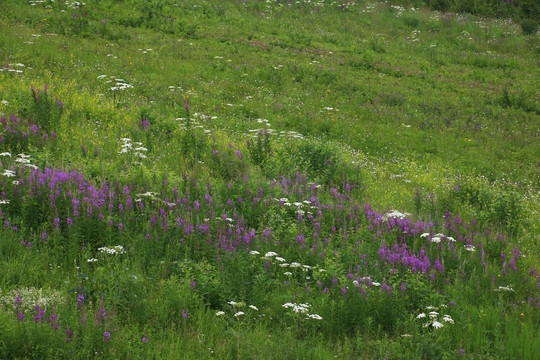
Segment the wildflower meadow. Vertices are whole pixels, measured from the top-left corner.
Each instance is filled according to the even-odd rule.
[[[0,8],[0,359],[538,359],[540,348],[540,72],[540,10],[536,1],[228,0],[85,0],[2,0]]]

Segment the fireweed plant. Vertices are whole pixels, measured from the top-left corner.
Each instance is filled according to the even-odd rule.
[[[7,0],[0,5],[0,58],[0,320],[0,358],[196,358],[371,359],[534,358],[540,349],[539,176],[538,141],[540,107],[534,80],[540,76],[537,56],[540,44],[532,22],[519,26],[529,16],[519,8],[497,2],[497,11],[515,19],[488,18],[421,7],[424,2],[306,1],[138,1],[65,2]]]

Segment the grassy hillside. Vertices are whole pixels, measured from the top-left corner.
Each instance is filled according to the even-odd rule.
[[[540,37],[525,34],[515,21],[363,1],[254,1],[174,0],[34,1],[5,0],[0,3],[0,269],[0,358],[221,359],[451,359],[455,358],[534,359],[540,348],[540,195]]]

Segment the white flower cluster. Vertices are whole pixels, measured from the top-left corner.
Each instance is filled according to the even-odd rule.
[[[67,0],[64,3],[67,7],[73,9],[77,9],[86,5],[86,3],[85,2],[71,1],[71,2]]]
[[[120,245],[116,245],[118,246],[106,247],[102,247],[97,250],[101,252],[99,253],[103,253],[112,255],[123,254],[125,253],[125,249]]]
[[[321,320],[323,319],[320,315],[316,314],[307,314],[311,305],[306,303],[305,303],[298,304],[289,302],[284,304],[281,306],[287,309],[290,308],[296,313],[306,314],[306,319],[310,319]]]
[[[307,200],[305,200],[302,202],[296,202],[290,203],[288,198],[279,198],[281,199],[274,198],[274,201],[289,207],[294,206],[298,209],[294,211],[297,214],[301,214],[302,216],[305,212],[302,208],[307,205],[310,209],[315,209],[318,207],[314,206],[311,206],[311,202]],[[307,214],[312,214],[312,212],[308,211]]]
[[[443,314],[440,322],[438,318],[442,315],[436,310],[439,310],[439,307],[427,306],[425,309],[430,311],[427,314],[423,312],[416,316],[416,319],[425,319],[425,323],[423,325],[424,328],[431,326],[436,329],[442,328],[444,326],[443,322],[451,324],[454,324],[454,320],[449,316],[451,315]],[[440,307],[445,309],[446,305],[443,303]]]
[[[0,72],[7,71],[5,72],[16,73],[23,73],[23,71],[21,70],[19,70],[11,68],[0,68]]]
[[[476,250],[474,245],[471,244],[463,246],[465,247],[465,250],[472,252],[474,252]]]
[[[246,303],[242,302],[229,301],[228,304],[236,308],[237,307],[244,307]],[[246,314],[242,311],[238,311],[233,314],[234,317],[238,317]],[[217,317],[227,314],[223,311],[218,311],[216,314]],[[256,311],[260,311],[259,310],[255,305],[249,305],[248,307]]]
[[[431,237],[430,238],[430,241],[433,243],[441,243],[441,241],[443,238],[447,238],[445,239],[450,242],[455,242],[456,240],[452,237],[444,235],[445,234],[438,233],[430,237],[430,235],[431,234],[426,232],[426,233],[421,234],[420,237],[425,238]]]
[[[118,78],[111,76],[110,79],[105,82],[107,84],[112,84],[112,86],[108,89],[112,91],[123,90],[130,88],[133,88],[133,86],[127,83],[124,79]],[[104,79],[108,77],[107,75],[101,75],[96,78],[100,79]]]
[[[122,154],[132,152],[135,156],[140,158],[143,159],[148,157],[142,152],[145,152],[149,150],[141,145],[143,145],[143,143],[139,142],[133,142],[131,139],[127,138],[122,138],[120,139],[123,143],[121,146],[122,149],[118,152],[118,154]]]
[[[306,303],[307,304],[301,304],[291,303],[290,302],[283,304],[282,307],[287,308],[292,308],[292,310],[296,313],[306,313],[308,312],[308,308],[312,306],[311,305]]]
[[[36,305],[42,308],[46,308],[62,301],[62,296],[60,292],[55,290],[45,290],[32,287],[30,288],[21,288],[15,289],[3,294],[2,289],[0,289],[0,309],[9,307],[12,308],[16,308],[16,298],[20,296],[22,311],[32,310]]]
[[[29,155],[23,153],[19,154],[18,154],[14,161],[24,167],[32,168],[33,169],[37,169],[38,167],[32,164],[30,159],[30,155]],[[11,170],[4,170],[4,172],[0,175],[3,175],[9,177],[13,177],[15,176],[15,172]],[[0,153],[0,156],[4,157],[8,156],[11,157],[12,155],[8,152],[2,152],[4,153]]]
[[[143,198],[146,198],[152,201],[157,201],[169,206],[170,207],[176,206],[176,204],[174,203],[170,203],[159,198],[158,197],[158,193],[148,191],[148,192],[136,194],[136,199],[133,201],[138,202],[144,201],[143,200]]]
[[[278,255],[276,252],[270,251],[264,255],[263,259],[275,257],[273,258],[281,263],[278,265],[283,268],[289,267],[290,268],[301,268],[303,272],[306,272],[313,269],[313,267],[309,265],[302,265],[301,263],[297,262],[287,263],[285,258],[280,257],[276,255]],[[257,251],[250,251],[251,256],[252,255],[258,255],[261,254]],[[288,271],[283,274],[289,276],[293,275],[292,274],[292,273]],[[327,270],[321,269],[318,271],[323,272]],[[305,278],[309,279],[309,277]]]
[[[149,52],[153,51],[153,49],[149,48],[145,49],[138,49],[138,51],[140,51],[144,54],[148,53]]]
[[[140,202],[142,197],[147,197],[151,199],[152,200],[156,200],[157,198],[158,193],[147,191],[149,192],[141,193],[140,193],[135,196],[138,198],[134,201],[139,202]]]
[[[390,212],[386,213],[383,217],[383,218],[385,221],[391,218],[403,219],[407,217],[413,215],[409,213],[402,213],[396,210],[391,210]]]
[[[362,281],[369,282],[374,286],[379,287],[381,286],[381,284],[380,282],[372,281],[370,276],[366,276],[361,278]],[[353,280],[352,283],[357,287],[361,286],[360,285],[360,284],[357,280]],[[366,287],[364,284],[363,287]]]
[[[512,285],[507,285],[509,286],[500,286],[496,289],[493,290],[495,291],[500,291],[515,292],[515,291],[512,287]]]
[[[7,169],[6,168],[2,174],[3,176],[10,177],[15,177],[16,175],[14,171]]]

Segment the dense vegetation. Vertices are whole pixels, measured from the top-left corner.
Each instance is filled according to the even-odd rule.
[[[0,9],[0,358],[319,359],[451,359],[455,358],[534,359],[540,350],[540,195],[540,61],[540,38],[535,34],[535,2],[432,1],[392,2],[304,0],[296,1],[169,0],[35,1],[3,0]]]

